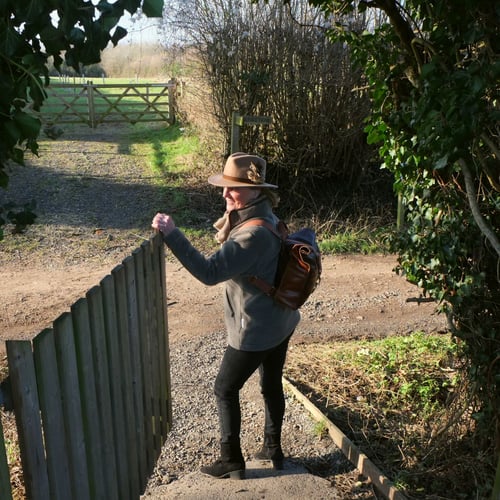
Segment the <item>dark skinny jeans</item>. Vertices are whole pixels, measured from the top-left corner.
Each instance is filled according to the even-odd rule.
[[[228,443],[239,445],[241,425],[241,414],[239,396],[239,391],[254,372],[259,368],[261,392],[264,398],[265,410],[265,422],[264,433],[276,436],[280,436],[285,407],[285,401],[282,382],[282,374],[289,342],[291,335],[279,345],[271,349],[263,351],[241,351],[228,346],[224,354],[215,382],[214,391],[217,401],[221,439],[221,444]]]

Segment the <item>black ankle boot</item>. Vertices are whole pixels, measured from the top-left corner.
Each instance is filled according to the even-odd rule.
[[[280,440],[280,436],[271,435],[265,434],[264,439],[264,443],[261,451],[256,454],[255,458],[259,460],[272,460],[273,466],[276,470],[283,470],[283,465],[284,455],[281,446]]]
[[[245,463],[239,444],[237,445],[222,443],[221,446],[221,455],[219,459],[215,461],[212,465],[201,467],[201,472],[216,478],[245,479]]]

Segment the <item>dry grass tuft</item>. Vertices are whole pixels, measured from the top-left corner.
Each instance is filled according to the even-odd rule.
[[[0,418],[3,430],[5,443],[7,454],[7,458],[10,474],[12,492],[13,500],[18,500],[25,499],[26,495],[23,476],[22,469],[16,424],[13,412],[8,412],[0,409]]]
[[[453,359],[437,359],[432,354],[420,355],[421,363],[417,368],[426,380],[438,380],[442,388],[431,394],[420,395],[420,399],[428,398],[427,404],[417,408],[418,403],[405,398],[397,388],[405,376],[405,384],[409,384],[409,374],[385,371],[386,366],[374,370],[366,363],[354,363],[351,356],[360,350],[359,344],[352,344],[348,356],[344,351],[347,345],[309,344],[292,346],[288,357],[285,375],[315,404],[410,498],[423,498],[458,499],[481,498],[481,492],[494,475],[487,458],[479,454],[474,442],[474,422],[472,418],[472,404],[467,398],[468,391],[464,382],[456,378],[461,374]],[[421,381],[419,387],[425,387]]]

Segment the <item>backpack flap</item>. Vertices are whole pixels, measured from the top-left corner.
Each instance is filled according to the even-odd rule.
[[[281,220],[276,228],[262,219],[252,219],[242,224],[241,227],[249,225],[258,225],[266,227],[281,240],[281,250],[278,263],[277,275],[273,284],[269,284],[258,276],[250,276],[248,280],[280,304],[293,309],[300,308],[319,283],[322,270],[321,261],[321,256],[314,231],[309,228],[304,228],[297,232],[290,235],[286,226]]]
[[[301,307],[315,289],[320,281],[321,267],[319,252],[316,252],[313,246],[288,240],[283,244],[289,248],[284,249],[284,252],[287,256],[287,260],[283,259],[280,274],[277,280],[278,285],[274,292],[273,298],[278,302],[293,309],[297,309]]]

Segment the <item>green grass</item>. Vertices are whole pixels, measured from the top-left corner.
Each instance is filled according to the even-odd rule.
[[[154,127],[136,124],[129,134],[131,147],[135,154],[145,157],[152,171],[156,174],[158,187],[163,192],[161,198],[168,201],[167,212],[173,210],[176,223],[197,248],[212,251],[216,249],[217,245],[214,238],[214,230],[206,222],[209,213],[213,211],[212,207],[201,207],[192,202],[191,196],[199,187],[200,165],[204,166],[201,156],[203,147],[196,132],[189,127],[177,123],[171,126]],[[208,178],[208,171],[204,175]]]
[[[327,425],[326,420],[320,420],[322,421],[317,421],[314,426],[313,432],[315,436],[319,439],[321,439],[328,435],[328,429]]]
[[[365,225],[358,227],[354,225],[339,230],[333,234],[322,235],[321,239],[319,243],[320,249],[323,254],[343,254],[350,253],[373,254],[387,251],[386,237],[390,229],[386,228],[368,227]]]
[[[145,157],[151,168],[158,178],[158,183],[164,190],[165,197],[170,200],[170,205],[174,207],[177,214],[178,222],[189,220],[194,217],[185,186],[195,167],[194,158],[198,156],[200,145],[198,137],[189,128],[185,128],[178,124],[166,127],[151,128],[137,124],[129,135],[134,153]]]
[[[178,124],[166,127],[156,128],[141,126],[138,124],[135,129],[131,134],[131,139],[134,143],[135,148],[139,154],[145,154],[149,163],[154,171],[168,178],[171,183],[178,184],[182,182],[182,174],[186,173],[186,169],[193,167],[190,158],[199,152],[200,144],[198,137],[190,128],[185,128]]]
[[[420,332],[415,332],[408,336],[394,336],[375,341],[362,341],[355,344],[346,344],[343,349],[336,351],[332,358],[349,364],[361,370],[371,378],[374,388],[385,394],[385,409],[390,410],[398,409],[402,406],[410,407],[424,419],[431,418],[434,411],[438,410],[446,392],[453,389],[457,381],[443,370],[457,354],[457,347],[447,335],[431,335]]]
[[[364,340],[352,342],[338,342],[334,344],[308,345],[301,346],[294,350],[288,368],[292,379],[296,370],[305,370],[301,375],[311,387],[317,387],[316,392],[330,396],[333,410],[344,405],[334,399],[339,395],[336,386],[339,381],[339,373],[344,379],[353,381],[352,385],[345,388],[343,397],[351,400],[361,413],[365,412],[372,417],[375,407],[385,414],[411,412],[421,423],[426,420],[432,421],[436,413],[441,412],[448,393],[453,391],[457,383],[456,363],[459,357],[459,350],[450,335],[430,334],[419,332],[404,336],[391,336],[378,340]]]

